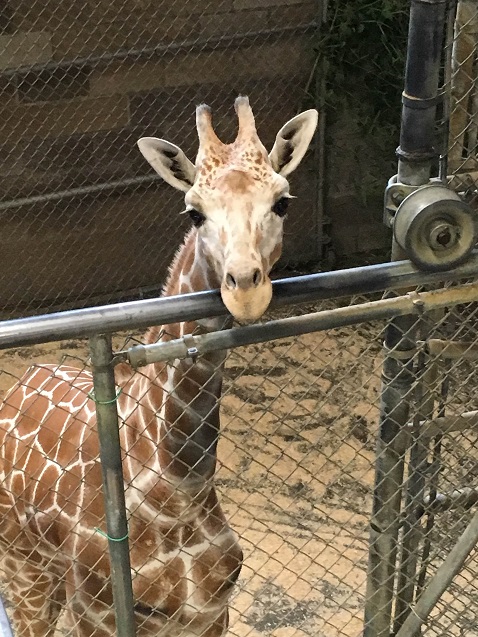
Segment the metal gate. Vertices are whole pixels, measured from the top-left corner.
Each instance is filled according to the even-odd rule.
[[[240,634],[356,635],[360,632],[366,608],[370,634],[388,631],[390,608],[377,602],[377,595],[391,595],[397,620],[399,607],[409,623],[426,619],[431,606],[406,600],[410,585],[418,584],[418,597],[425,599],[460,569],[460,576],[432,612],[430,629],[472,633],[476,628],[474,574],[475,521],[462,539],[477,498],[474,486],[476,425],[473,359],[476,355],[475,316],[478,298],[477,283],[435,287],[443,277],[457,282],[477,276],[478,256],[475,252],[467,263],[447,273],[422,273],[407,262],[365,267],[275,282],[275,316],[283,316],[283,304],[306,305],[305,314],[159,345],[124,347],[124,336],[116,336],[114,355],[108,335],[90,337],[91,364],[86,361],[86,343],[74,340],[99,331],[126,331],[163,321],[186,320],[225,312],[214,291],[199,299],[192,297],[150,300],[61,313],[3,323],[0,330],[1,347],[19,346],[7,351],[2,363],[10,385],[13,371],[46,358],[45,346],[27,347],[32,343],[59,339],[49,358],[62,354],[62,364],[93,371],[103,467],[106,477],[106,521],[91,529],[91,542],[106,544],[105,535],[109,537],[118,635],[131,635],[134,615],[140,632],[143,620],[133,613],[129,566],[128,529],[131,513],[125,511],[117,430],[115,365],[128,359],[140,375],[142,366],[157,361],[179,360],[229,346],[233,348],[226,371],[217,487],[228,518],[245,550],[244,570],[231,604],[231,633]],[[415,347],[407,346],[407,358],[396,346],[386,351],[388,364],[400,365],[400,372],[386,379],[380,406],[381,341],[390,331],[385,322],[395,316],[394,322],[406,320],[421,333]],[[389,416],[378,448],[374,515],[371,519],[375,424],[380,409]],[[431,291],[409,293],[381,299],[376,290],[415,287],[419,283]],[[389,541],[393,531],[399,536],[391,546],[398,547],[401,567],[376,542]],[[369,527],[373,538],[367,590],[366,580]],[[379,579],[386,568],[386,576],[403,582],[386,588]],[[447,574],[439,572],[438,581],[430,580],[445,559]],[[408,571],[411,559],[419,561],[417,573]],[[433,444],[433,462],[423,449]],[[8,580],[2,591],[8,602]],[[398,498],[404,505],[391,510]]]

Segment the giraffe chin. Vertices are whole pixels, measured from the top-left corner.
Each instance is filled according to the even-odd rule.
[[[247,289],[243,289],[237,288],[233,290],[229,289],[224,285],[221,288],[221,293],[222,299],[228,310],[237,321],[242,322],[250,322],[259,319],[267,309],[270,303],[272,296],[272,284],[269,278],[267,278],[260,286]]]

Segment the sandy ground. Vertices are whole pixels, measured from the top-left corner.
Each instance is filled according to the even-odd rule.
[[[362,632],[368,545],[368,520],[370,511],[382,357],[381,348],[383,323],[334,330],[247,347],[232,351],[227,362],[225,390],[222,402],[222,435],[219,447],[218,491],[230,523],[239,535],[245,554],[245,563],[232,604],[230,633],[238,637],[268,635],[276,637],[355,637]],[[85,340],[11,350],[0,353],[0,391],[4,391],[32,362],[58,362],[64,358],[68,364],[84,365],[88,355]],[[455,486],[469,483],[478,473],[474,433],[457,439],[451,437],[446,448],[453,461],[447,480]],[[455,626],[458,598],[451,589],[444,601],[446,610],[436,610],[441,625],[452,607]],[[476,610],[471,615],[449,634],[469,635],[477,633]],[[467,400],[457,391],[453,398],[463,411],[472,409],[473,392],[466,391]],[[464,521],[456,532],[448,527],[450,542],[439,553],[442,559],[464,526]],[[464,573],[466,591],[477,568],[473,560]],[[472,373],[462,373],[468,383],[473,382]],[[444,520],[448,525],[451,514],[446,514]]]

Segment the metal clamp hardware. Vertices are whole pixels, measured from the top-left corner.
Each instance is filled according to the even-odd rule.
[[[404,199],[410,194],[417,189],[417,186],[413,186],[401,183],[397,181],[397,175],[395,175],[389,179],[388,184],[385,190],[384,205],[384,213],[383,222],[386,227],[392,228],[394,216],[398,208]]]
[[[408,108],[417,109],[424,109],[429,108],[435,106],[443,101],[444,93],[442,92],[432,97],[428,98],[422,98],[414,97],[403,92],[402,95],[402,103],[406,105]]]
[[[401,350],[394,348],[390,348],[383,342],[383,350],[387,358],[392,358],[398,360],[411,360],[418,350],[416,347],[409,349],[405,350]]]
[[[420,296],[416,291],[412,291],[407,294],[407,295],[410,299],[415,307],[416,307],[419,314],[422,315],[424,312],[425,305],[423,300]]]
[[[194,336],[190,334],[183,335],[183,341],[187,349],[187,352],[185,358],[191,358],[193,363],[195,362],[200,353],[195,340]]]

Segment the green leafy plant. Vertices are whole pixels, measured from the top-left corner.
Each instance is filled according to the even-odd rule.
[[[401,100],[406,53],[409,3],[399,0],[328,0],[327,19],[321,29],[316,48],[324,90],[321,99],[328,115],[328,122],[333,125],[334,120],[346,118],[364,140],[369,161],[367,166],[362,165],[356,177],[356,190],[363,202],[371,195],[382,194],[388,176],[383,174],[385,162],[388,167],[393,163],[395,149],[398,144],[400,122]]]
[[[326,79],[326,104],[355,106],[360,98],[362,107],[368,111],[368,125],[377,126],[383,123],[387,124],[400,113],[400,95],[402,87],[405,62],[408,25],[408,3],[398,0],[331,0],[328,5],[326,22],[321,31],[321,37],[317,48],[319,55],[324,56]]]

